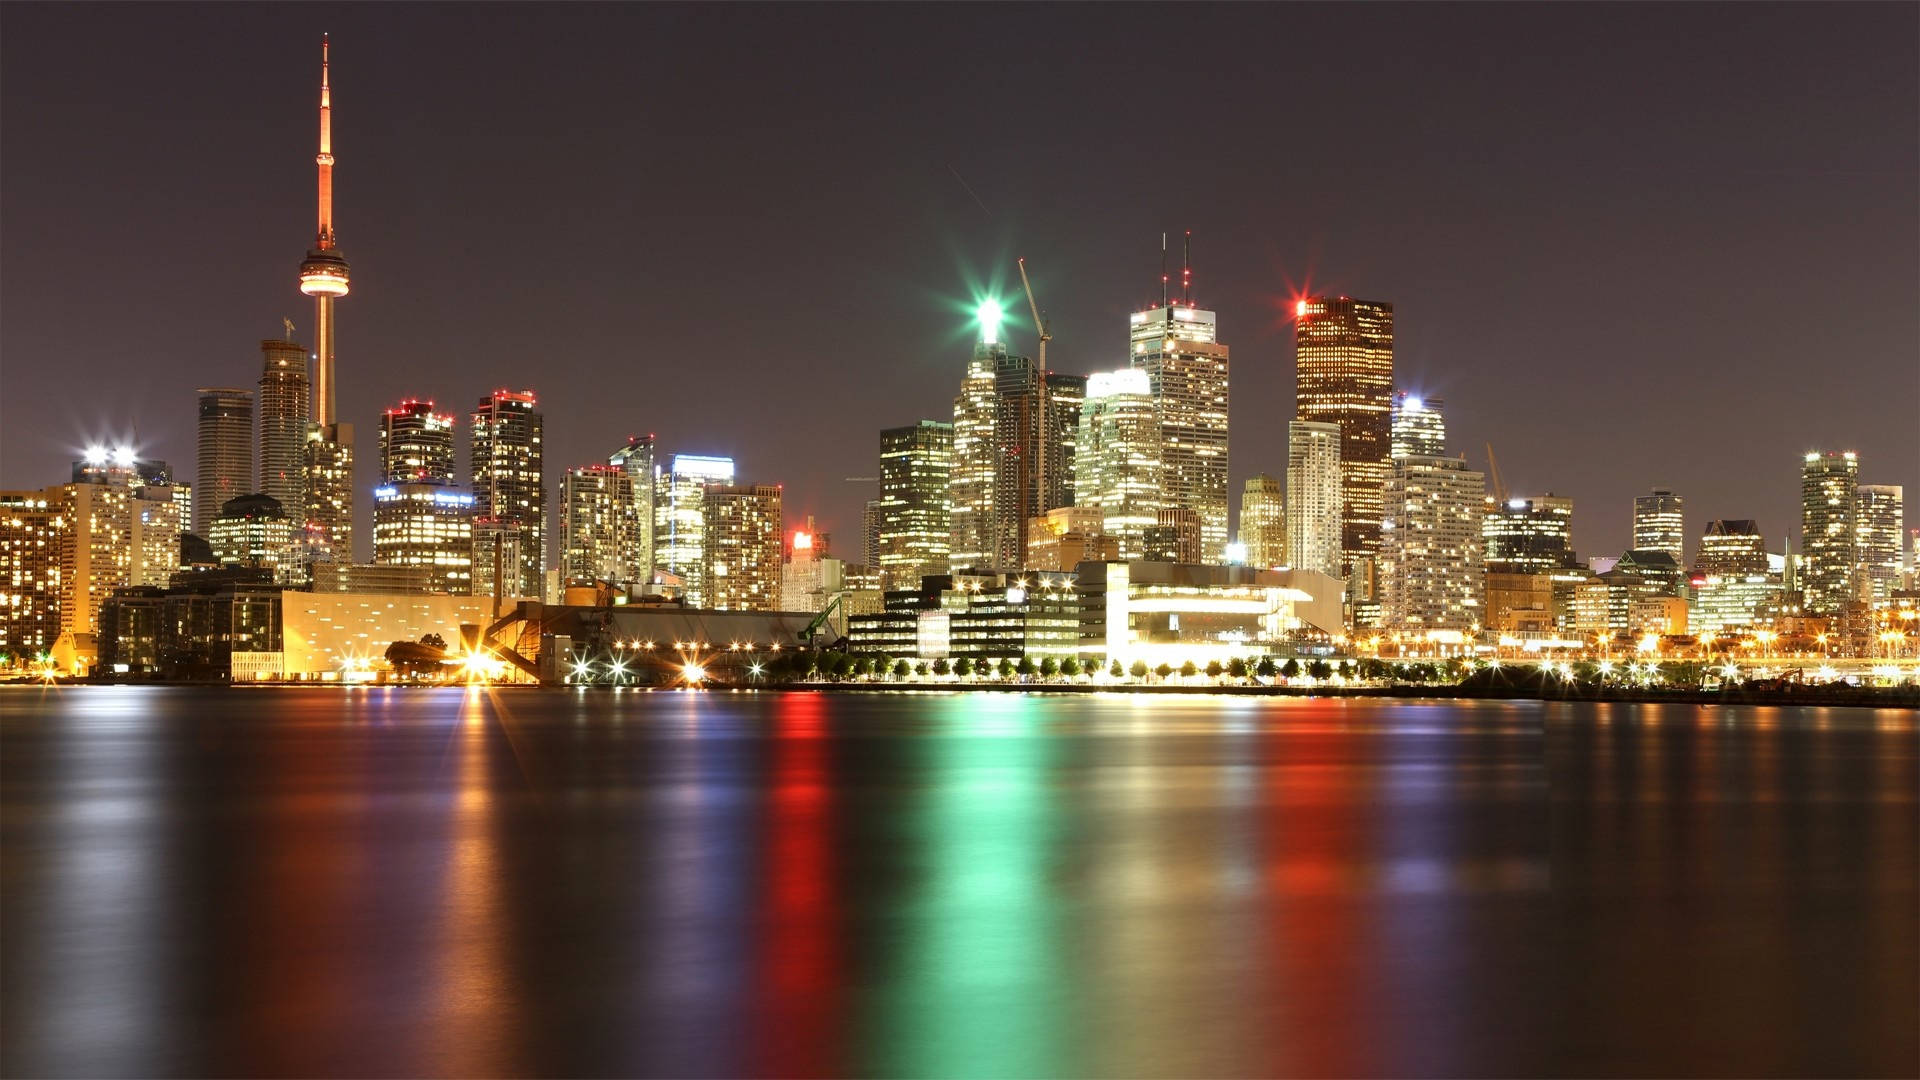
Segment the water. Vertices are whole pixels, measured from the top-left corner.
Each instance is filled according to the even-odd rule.
[[[768,1075],[787,1076],[1910,1075],[1920,1070],[1920,840],[1915,715],[1898,711],[1303,699],[105,688],[1,691],[0,1063],[7,1075]]]

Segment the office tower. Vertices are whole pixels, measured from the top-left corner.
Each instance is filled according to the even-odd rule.
[[[113,589],[132,584],[135,554],[134,495],[130,468],[94,472],[88,479],[46,489],[48,500],[57,511],[60,632],[85,633],[95,630],[99,606]]]
[[[644,583],[650,573],[652,558],[640,548],[640,532],[632,489],[633,478],[622,464],[577,466],[566,470],[562,481],[563,537],[560,562],[564,582],[606,582],[618,585]]]
[[[948,500],[953,461],[953,424],[928,420],[913,425],[883,430],[880,434],[880,498],[877,505],[877,559],[885,589],[916,588],[922,576],[947,573],[950,563],[951,525]]]
[[[260,342],[263,362],[258,394],[258,490],[276,500],[294,516],[304,512],[304,451],[309,421],[308,356],[303,346],[290,340],[266,339]]]
[[[1098,507],[1082,505],[1056,508],[1030,522],[1026,568],[1030,570],[1072,573],[1082,561],[1117,561],[1120,557],[1117,541],[1105,534],[1104,512]]]
[[[1186,290],[1191,274],[1183,273],[1183,298],[1175,303],[1164,298],[1159,306],[1130,315],[1130,364],[1148,375],[1160,414],[1162,469],[1165,505],[1192,509],[1200,516],[1203,562],[1223,563],[1229,530],[1228,443],[1229,348],[1218,341],[1216,313],[1193,306]]]
[[[1876,606],[1887,603],[1902,585],[1901,541],[1904,534],[1903,487],[1898,485],[1861,485],[1857,490],[1856,543],[1861,598]]]
[[[225,501],[254,491],[253,447],[254,401],[251,392],[244,389],[215,387],[198,389],[198,446],[193,529],[202,534]]]
[[[1377,566],[1383,625],[1399,631],[1475,630],[1484,622],[1482,538],[1486,491],[1484,477],[1460,459],[1425,455],[1396,457],[1383,492],[1384,513]]]
[[[1043,482],[1040,472],[1041,439],[1047,428],[1046,407],[1041,397],[1039,373],[1030,358],[1009,352],[1003,344],[993,344],[994,381],[994,486],[990,521],[993,567],[1007,571],[1019,570],[1024,557],[1026,520],[1039,512]]]
[[[954,405],[952,470],[949,488],[950,520],[950,568],[987,570],[997,566],[999,546],[995,526],[996,463],[997,456],[995,374],[996,354],[1004,357],[1005,347],[983,340],[975,346]],[[873,534],[877,558],[877,531]]]
[[[1390,413],[1390,457],[1415,455],[1440,456],[1445,454],[1445,429],[1442,398],[1427,398],[1401,391],[1394,396]]]
[[[872,498],[863,505],[861,554],[864,561],[863,565],[869,568],[877,575],[879,571],[878,567],[880,544],[881,500]],[[949,504],[949,519],[951,524],[951,508]],[[949,544],[952,536],[950,523]]]
[[[1266,474],[1257,474],[1247,479],[1241,495],[1238,538],[1245,549],[1245,565],[1266,569],[1288,565],[1286,543],[1287,521],[1285,511],[1284,484],[1281,480]]]
[[[1685,565],[1684,537],[1683,498],[1666,489],[1656,488],[1649,494],[1635,497],[1633,528],[1633,548],[1640,550],[1665,550],[1681,565]]]
[[[60,534],[64,526],[60,497],[43,490],[0,490],[0,657],[0,666],[31,660],[52,646],[60,631]]]
[[[273,570],[280,579],[293,553],[296,527],[277,500],[261,492],[229,499],[209,526],[207,538],[217,562],[222,565]]]
[[[665,468],[656,471],[654,567],[679,577],[688,606],[707,607],[706,568],[706,487],[713,485],[731,485],[734,481],[734,464],[731,458],[674,454]]]
[[[1489,500],[1485,509],[1482,530],[1483,556],[1487,572],[1507,574],[1538,574],[1578,564],[1571,542],[1571,518],[1574,500],[1549,493],[1543,496],[1513,497],[1503,504]]]
[[[425,569],[433,591],[461,595],[472,594],[473,529],[473,496],[445,484],[431,481],[389,483],[375,489],[374,563],[385,566],[421,567]]]
[[[1185,507],[1163,507],[1157,512],[1155,523],[1145,530],[1143,542],[1145,550],[1144,557],[1151,561],[1196,564],[1201,562],[1201,522],[1198,514]]]
[[[1702,536],[1694,569],[1699,575],[1728,577],[1769,574],[1770,568],[1764,537],[1752,519],[1716,519],[1708,523]]]
[[[421,482],[451,485],[456,482],[454,471],[454,418],[450,415],[436,414],[433,401],[408,399],[382,413],[379,435],[382,484]]]
[[[1858,462],[1855,452],[1810,452],[1804,457],[1802,483],[1802,556],[1799,580],[1807,615],[1823,616],[1840,614],[1857,596],[1858,536]]]
[[[1340,456],[1343,432],[1338,424],[1296,420],[1289,423],[1289,454],[1286,497],[1287,551],[1292,569],[1313,571],[1338,578],[1342,573],[1343,511]]]
[[[1168,504],[1164,480],[1163,426],[1148,371],[1132,367],[1089,376],[1078,432],[1075,490],[1079,505],[1100,510],[1103,534],[1115,542],[1120,560],[1133,560],[1146,556],[1146,531],[1158,524],[1158,512]]]
[[[1341,296],[1307,298],[1296,302],[1296,419],[1337,425],[1341,433],[1340,458],[1343,569],[1350,566],[1354,558],[1375,552],[1383,514],[1382,492],[1391,453],[1390,406],[1393,393],[1393,305]]]
[[[706,558],[705,572],[706,606],[716,610],[771,611],[779,609],[782,575],[782,488],[777,485],[713,485],[705,488]]]
[[[1039,515],[1057,508],[1072,506],[1076,503],[1074,457],[1077,446],[1077,432],[1087,387],[1087,376],[1048,371],[1044,373],[1045,409],[1044,455],[1039,464]]]
[[[472,595],[494,598],[503,604],[513,598],[541,599],[544,594],[544,575],[527,576],[529,569],[523,546],[532,542],[519,524],[476,514],[472,519],[473,547],[471,573]]]
[[[336,348],[334,300],[349,294],[349,265],[337,245],[332,204],[334,159],[331,149],[329,60],[329,42],[324,34],[319,110],[319,151],[317,157],[317,229],[313,247],[309,249],[299,271],[300,291],[315,300],[314,367],[309,427],[302,455],[305,516],[317,546],[329,550],[336,561],[352,562],[354,426],[337,420],[335,369]],[[202,496],[202,504],[213,508],[230,495]]]
[[[541,597],[543,593],[547,524],[544,478],[544,420],[531,390],[514,391],[501,388],[480,399],[471,415],[472,431],[469,460],[474,500],[476,544],[486,543],[485,552],[476,547],[475,583],[476,595],[493,595],[493,561],[511,550],[519,564],[511,570],[501,568],[502,596]],[[508,581],[518,581],[518,589],[506,591]],[[644,480],[650,490],[650,474]]]
[[[630,436],[625,446],[609,455],[609,464],[621,467],[628,473],[632,483],[639,550],[646,565],[641,568],[640,581],[650,580],[655,548],[656,438],[650,433],[643,436]]]
[[[179,505],[169,484],[140,484],[133,488],[129,512],[131,560],[128,577],[130,585],[160,587],[170,586],[172,576],[181,566],[181,535],[183,531]]]

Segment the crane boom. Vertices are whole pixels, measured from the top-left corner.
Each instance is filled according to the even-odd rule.
[[[1050,338],[1050,331],[1038,308],[1022,256],[1017,262],[1023,285],[1039,335],[1039,349],[1037,359],[1038,367],[1043,374],[1046,370],[1046,346]]]
[[[1490,442],[1485,444],[1488,460],[1490,477],[1493,487],[1493,493],[1497,503],[1503,505],[1508,501],[1509,495],[1501,478],[1492,446]]]

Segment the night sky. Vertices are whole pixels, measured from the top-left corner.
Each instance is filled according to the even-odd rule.
[[[1401,386],[1446,399],[1449,447],[1481,465],[1490,440],[1513,492],[1572,495],[1581,557],[1627,545],[1632,496],[1658,484],[1686,495],[1690,535],[1712,517],[1755,517],[1775,545],[1798,525],[1799,456],[1811,447],[1858,449],[1864,482],[1920,485],[1920,7],[1900,5],[778,7],[5,5],[0,25],[0,487],[61,483],[81,445],[130,438],[192,480],[194,387],[257,381],[258,344],[290,316],[309,345],[313,305],[296,291],[295,271],[312,238],[320,33],[332,32],[337,219],[354,293],[340,303],[340,410],[359,429],[361,556],[368,552],[376,415],[401,397],[427,397],[461,416],[463,473],[468,410],[492,386],[533,387],[546,413],[550,489],[566,465],[600,461],[632,432],[656,432],[668,450],[734,455],[743,482],[786,484],[789,527],[811,512],[854,559],[866,485],[841,480],[877,472],[877,429],[950,414],[971,341],[961,306],[993,280],[1032,344],[1013,259],[1025,255],[1054,324],[1053,367],[1083,372],[1125,365],[1127,313],[1158,297],[1160,233],[1194,231],[1195,292],[1233,349],[1232,484],[1259,470],[1283,474],[1294,377],[1288,299],[1304,288],[1394,302]]]

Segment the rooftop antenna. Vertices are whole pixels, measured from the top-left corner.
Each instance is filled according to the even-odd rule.
[[[1163,230],[1162,239],[1162,264],[1161,268],[1162,300],[1161,305],[1164,309],[1168,305],[1168,287],[1169,277],[1167,271],[1167,236]]]
[[[1191,282],[1190,252],[1191,242],[1191,229],[1185,231],[1185,238],[1183,246],[1183,304],[1190,306],[1191,302],[1190,288]]]
[[[294,340],[295,326],[291,319],[283,316],[282,320],[285,332],[285,340],[291,343]]]

